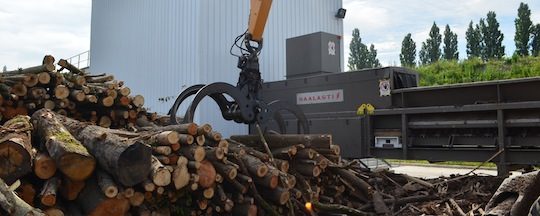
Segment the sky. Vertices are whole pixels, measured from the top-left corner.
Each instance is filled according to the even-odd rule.
[[[347,46],[350,42],[353,28],[359,28],[363,44],[374,44],[378,52],[378,58],[383,66],[400,65],[399,58],[403,38],[410,32],[419,52],[421,43],[427,39],[431,27],[434,21],[440,29],[440,33],[444,33],[444,28],[448,24],[451,30],[458,34],[459,59],[466,58],[466,44],[465,33],[471,20],[477,24],[480,18],[486,18],[488,11],[495,11],[500,25],[500,29],[504,35],[505,54],[510,57],[515,49],[514,38],[515,26],[514,22],[520,2],[527,3],[531,11],[531,20],[535,23],[540,23],[540,0],[526,0],[522,1],[514,0],[451,0],[444,1],[419,0],[343,0],[343,7],[348,10],[344,22],[344,39]],[[345,60],[349,55],[349,49],[345,46]]]
[[[0,0],[0,67],[7,66],[8,70],[12,70],[21,67],[28,67],[41,64],[43,56],[50,53],[58,59],[71,57],[77,54],[88,50],[90,46],[90,24],[91,0]]]
[[[457,33],[460,58],[465,58],[465,32],[470,21],[477,23],[480,18],[485,17],[488,11],[495,11],[504,36],[504,43],[507,55],[511,55],[515,48],[513,40],[515,27],[514,22],[520,2],[524,2],[528,4],[531,10],[533,23],[540,23],[540,0],[451,0],[445,1],[416,0],[343,0],[343,7],[347,9],[347,14],[344,20],[345,62],[349,54],[348,46],[353,28],[359,28],[363,42],[367,44],[374,44],[378,52],[378,57],[382,65],[399,65],[399,55],[401,47],[401,42],[407,33],[411,33],[419,51],[421,43],[427,38],[431,25],[435,21],[443,33],[445,24],[450,25],[451,29]],[[38,65],[45,54],[52,54],[58,58],[67,58],[88,50],[90,46],[90,26],[91,0],[0,0],[0,66],[6,65],[8,69]]]

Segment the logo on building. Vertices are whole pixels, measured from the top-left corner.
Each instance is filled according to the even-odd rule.
[[[331,41],[329,41],[328,44],[328,51],[329,55],[331,55],[335,56],[336,54],[336,46],[335,42]]]
[[[379,86],[380,96],[390,96],[391,94],[390,81],[388,80],[380,80],[379,82]]]
[[[312,92],[298,93],[296,99],[297,97],[297,105],[314,104],[329,103],[342,102],[344,101],[343,94],[343,89],[335,89],[337,90],[320,91],[316,92]]]

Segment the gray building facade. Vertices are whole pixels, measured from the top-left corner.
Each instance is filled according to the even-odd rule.
[[[90,71],[94,73],[110,73],[130,87],[133,93],[145,96],[145,108],[165,115],[178,94],[187,87],[196,84],[207,84],[213,82],[227,82],[233,84],[237,82],[239,70],[236,68],[237,58],[229,54],[229,50],[236,36],[244,32],[247,27],[249,12],[249,0],[92,0]],[[284,80],[286,73],[286,39],[316,32],[327,32],[339,36],[343,35],[343,20],[335,17],[337,10],[342,7],[342,0],[274,0],[264,35],[264,47],[260,57],[262,77],[266,81]],[[247,133],[249,127],[223,120],[217,106],[210,100],[206,100],[198,107],[195,119],[196,123],[211,123],[217,131],[221,131],[226,135]],[[181,107],[179,113],[185,112],[185,107]],[[340,52],[344,49],[341,43]]]

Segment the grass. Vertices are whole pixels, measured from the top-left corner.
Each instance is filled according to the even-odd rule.
[[[420,74],[420,86],[429,86],[473,82],[520,78],[540,76],[540,57],[524,57],[512,56],[514,57],[497,60],[495,59],[485,62],[478,58],[456,61],[450,61],[442,60],[432,64],[419,66],[415,68]]]

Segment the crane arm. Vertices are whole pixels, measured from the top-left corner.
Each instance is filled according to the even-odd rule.
[[[248,30],[248,35],[250,40],[261,43],[263,38],[262,38],[267,20],[270,10],[272,4],[272,0],[251,0],[251,6],[249,19]]]

